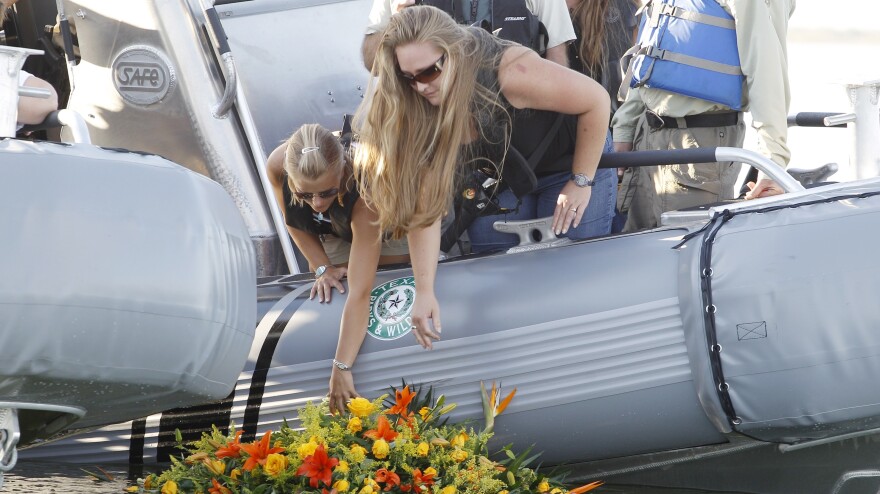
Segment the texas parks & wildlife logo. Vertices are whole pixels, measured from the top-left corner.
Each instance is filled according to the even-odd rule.
[[[400,338],[410,332],[412,328],[411,310],[415,299],[415,282],[413,277],[409,276],[388,281],[372,290],[370,296],[370,312],[368,324],[368,334],[380,340],[392,340]]]

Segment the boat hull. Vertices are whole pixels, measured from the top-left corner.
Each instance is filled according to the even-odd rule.
[[[830,186],[732,207],[739,212],[722,222],[717,217],[704,230],[667,228],[518,253],[460,258],[440,262],[436,290],[443,312],[443,334],[432,351],[422,350],[409,333],[407,313],[376,309],[383,304],[408,300],[412,282],[408,268],[379,271],[370,317],[397,320],[381,328],[371,327],[353,370],[359,393],[372,398],[403,382],[429,385],[456,404],[453,420],[481,420],[480,382],[499,381],[506,391],[517,388],[517,396],[496,422],[496,441],[544,450],[544,464],[577,463],[728,443],[731,433],[750,440],[800,444],[867,431],[875,426],[880,390],[868,385],[880,372],[880,333],[870,330],[880,322],[875,308],[855,312],[850,301],[869,298],[880,291],[871,250],[872,227],[880,214],[880,180],[848,185]],[[28,458],[60,459],[77,454],[92,461],[113,461],[111,447],[121,448],[135,462],[161,461],[172,453],[175,428],[194,438],[211,423],[224,427],[232,421],[251,438],[286,421],[296,426],[296,408],[325,396],[345,295],[336,294],[328,305],[307,298],[312,281],[301,275],[260,286],[260,317],[250,355],[233,393],[221,402],[191,410],[174,410],[133,423],[24,452]],[[859,241],[858,255],[828,259],[824,237],[848,244]],[[714,322],[706,323],[707,292],[712,298]],[[702,273],[713,270],[712,284],[707,291]],[[712,347],[723,346],[716,368]],[[726,398],[717,392],[719,378],[729,393]],[[89,442],[98,437],[112,442],[98,447]]]

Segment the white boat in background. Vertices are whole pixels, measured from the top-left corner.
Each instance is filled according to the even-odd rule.
[[[740,149],[705,149],[608,157],[603,167],[734,159],[763,169],[786,187],[788,195],[666,214],[660,229],[575,243],[556,240],[541,221],[519,224],[525,243],[509,252],[447,259],[438,268],[437,295],[445,308],[443,340],[426,354],[409,334],[407,315],[416,292],[407,266],[380,270],[374,292],[373,323],[354,370],[359,391],[371,398],[404,381],[431,385],[457,406],[455,420],[480,418],[479,382],[496,380],[518,395],[495,426],[498,441],[543,449],[545,464],[578,463],[586,481],[608,462],[630,460],[647,469],[711,452],[716,455],[771,443],[790,452],[875,433],[880,426],[880,392],[874,384],[880,373],[880,314],[872,301],[880,291],[875,226],[880,218],[880,180],[868,145],[858,150],[860,181],[805,188],[765,159]],[[77,45],[68,49],[75,86],[68,107],[84,115],[89,134],[99,145],[161,154],[219,183],[234,200],[254,250],[260,284],[251,288],[259,310],[247,323],[255,335],[252,347],[206,348],[204,342],[175,342],[173,351],[199,353],[220,361],[243,352],[248,357],[235,385],[218,400],[191,407],[167,400],[152,415],[63,438],[20,452],[24,459],[53,461],[150,463],[173,455],[175,429],[191,440],[214,424],[222,428],[233,422],[250,437],[295,418],[296,407],[325,395],[345,295],[335,295],[330,305],[307,300],[312,274],[302,274],[264,173],[266,152],[303,122],[319,122],[332,129],[362,101],[368,80],[358,50],[369,0],[232,1],[168,0],[68,0],[62,6],[76,23]],[[877,114],[874,82],[853,89],[867,102],[849,114],[808,117],[826,127],[846,122],[855,135],[879,136]],[[844,259],[827,255],[836,245],[846,245]],[[31,5],[35,18],[55,16]],[[319,41],[321,49],[291,50]],[[823,173],[816,173],[804,182],[821,182]],[[218,292],[203,292],[207,304]]]

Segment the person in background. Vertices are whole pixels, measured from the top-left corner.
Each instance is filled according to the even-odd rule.
[[[568,67],[567,44],[576,38],[566,10],[565,0],[374,0],[369,17],[369,25],[362,46],[363,61],[367,70],[371,70],[380,37],[375,35],[386,27],[391,16],[410,6],[421,4],[436,6],[451,15],[453,10],[461,15],[452,16],[467,24],[477,24],[479,19],[492,19],[490,12],[501,6],[508,8],[527,9],[546,30],[546,44],[544,58]],[[528,16],[507,14],[517,14],[521,12],[499,11],[500,18],[495,24],[514,22],[506,27],[496,26],[500,38],[519,42],[525,46],[532,44],[528,40],[538,38],[537,25],[532,25],[527,28],[521,25],[529,22]]]
[[[635,42],[638,24],[637,20],[638,0],[566,0],[571,16],[577,38],[569,47],[569,58],[571,62],[571,68],[589,76],[601,84],[608,93],[611,101],[611,112],[612,116],[619,106],[617,95],[622,79],[620,60]],[[625,218],[615,213],[616,205],[618,174],[613,170],[603,170],[597,172],[597,182],[603,182],[602,186],[609,189],[612,212],[609,219],[602,217],[594,220],[603,224],[608,221],[610,231],[621,231]],[[612,139],[610,129],[604,153],[613,152]]]
[[[629,71],[623,83],[631,86],[625,101],[615,114],[612,123],[616,151],[675,149],[695,147],[742,147],[745,130],[741,112],[749,111],[759,138],[759,152],[785,168],[791,155],[787,144],[787,114],[790,101],[786,38],[789,19],[795,8],[795,0],[692,0],[680,1],[656,0],[645,9],[646,24],[642,27]],[[726,162],[710,164],[688,164],[628,169],[623,179],[618,204],[621,211],[629,211],[625,232],[658,226],[661,213],[733,198],[740,165]],[[779,185],[761,176],[747,197],[752,198],[781,193]]]
[[[639,0],[566,0],[574,27],[577,40],[569,45],[569,58],[572,69],[577,70],[589,76],[601,84],[610,95],[612,116],[620,105],[617,98],[623,74],[620,68],[620,60],[629,49],[635,44],[638,28],[637,12],[640,5]]]
[[[309,268],[315,272],[316,280],[311,290],[310,298],[317,296],[321,302],[330,302],[333,289],[346,292],[341,280],[349,273],[355,274],[348,299],[353,305],[363,301],[362,297],[368,295],[377,264],[408,263],[406,242],[381,242],[375,214],[360,197],[354,183],[350,158],[339,139],[324,127],[316,124],[305,124],[293,133],[290,138],[271,153],[267,161],[268,176],[293,241],[309,263]],[[356,258],[350,259],[351,250],[359,253]],[[369,309],[365,305],[361,312],[366,315]]]
[[[531,49],[499,39],[481,28],[460,26],[445,12],[431,6],[413,6],[396,13],[379,37],[369,101],[359,111],[354,124],[360,140],[354,160],[361,193],[377,214],[379,227],[397,238],[407,236],[417,292],[411,313],[413,333],[420,345],[429,350],[442,330],[440,307],[433,290],[440,243],[440,219],[448,210],[459,174],[467,163],[489,162],[501,168],[511,135],[511,113],[522,108],[578,115],[576,141],[568,175],[569,179],[555,198],[552,229],[561,234],[580,224],[591,195],[591,185],[606,137],[610,105],[606,91],[592,79],[544,59]],[[350,372],[365,336],[364,324],[343,325],[335,358],[349,370],[333,367],[330,383],[330,409],[342,411],[346,401],[358,395]]]
[[[19,86],[22,86],[47,90],[51,95],[47,98],[42,98],[23,96],[19,97],[17,121],[19,130],[24,124],[38,124],[44,121],[47,116],[52,112],[58,110],[58,96],[56,90],[50,83],[31,74],[23,70],[19,71]],[[6,21],[8,11],[18,0],[0,0],[0,7],[2,7],[2,21]]]

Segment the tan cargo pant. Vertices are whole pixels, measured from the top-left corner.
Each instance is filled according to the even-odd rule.
[[[673,211],[734,198],[734,187],[741,167],[741,163],[727,162],[701,164],[684,164],[627,168],[624,174],[618,194],[618,211],[629,214],[623,232],[630,232],[658,226],[663,212]],[[701,128],[669,128],[651,129],[643,113],[638,121],[633,150],[658,150],[685,149],[699,147],[742,147],[745,135],[745,125],[741,120],[737,125]]]

